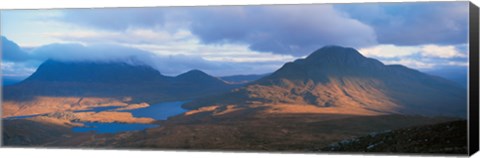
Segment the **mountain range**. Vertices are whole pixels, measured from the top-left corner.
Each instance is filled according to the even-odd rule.
[[[465,118],[467,105],[466,89],[451,81],[399,65],[386,65],[377,60],[364,57],[356,49],[337,46],[328,46],[317,50],[304,59],[300,59],[287,63],[274,72],[241,84],[230,84],[219,78],[211,76],[199,70],[192,70],[177,76],[167,76],[146,65],[135,65],[122,62],[101,62],[81,61],[73,62],[50,60],[45,61],[33,75],[19,83],[3,88],[2,117],[61,112],[54,114],[22,119],[4,119],[3,145],[23,145],[89,147],[98,147],[184,149],[195,149],[271,151],[316,151],[326,149],[330,144],[358,137],[362,140],[355,148],[378,139],[375,137],[359,137],[374,132],[440,123]],[[80,133],[72,132],[73,125],[70,121],[48,116],[68,116],[76,111],[105,106],[145,107],[143,102],[154,103],[181,100],[192,100],[182,107],[190,109],[182,114],[170,117],[157,127],[136,131],[124,132],[116,134]],[[385,134],[396,137],[386,143],[404,142],[402,144],[412,144],[426,139],[404,139],[406,129],[400,136],[396,131]],[[450,130],[438,130],[430,133],[434,140],[444,140],[449,139]],[[228,82],[234,82],[235,78],[243,80],[241,76],[234,76]],[[115,121],[119,119],[107,114],[106,118]],[[466,129],[462,128],[453,133],[465,133]],[[462,144],[466,144],[466,140],[457,140]],[[449,129],[454,126],[443,126]],[[450,146],[445,143],[439,146]]]
[[[186,72],[177,76],[167,76],[163,75],[157,70],[145,65],[135,65],[122,62],[65,61],[51,60],[47,60],[39,66],[37,70],[30,76],[21,82],[3,87],[3,117],[11,116],[41,114],[55,111],[76,110],[88,108],[91,106],[105,106],[144,103],[153,104],[168,101],[189,100],[214,94],[226,92],[233,88],[239,87],[240,85],[229,84],[219,78],[211,76],[198,70],[194,70]]]
[[[72,62],[68,62],[53,60],[47,60],[39,66],[37,70],[29,77],[17,84],[5,87],[5,100],[18,99],[25,99],[18,97],[47,96],[77,96],[114,97],[125,96],[144,101],[157,100],[160,98],[177,100],[186,99],[190,99],[201,96],[225,91],[235,86],[229,84],[218,78],[209,75],[198,70],[192,70],[174,77],[162,75],[159,71],[149,66],[143,65],[134,65],[121,62],[94,62],[88,61]]]
[[[271,104],[274,109],[277,104],[303,105],[311,105],[321,108],[336,108],[344,110],[358,110],[384,114],[434,115],[466,117],[467,98],[466,89],[451,81],[399,65],[386,65],[375,59],[365,57],[354,49],[337,46],[326,46],[314,52],[304,59],[300,59],[287,63],[270,75],[240,88],[235,89],[230,92],[211,97],[202,98],[185,105],[186,108],[193,109],[215,105],[219,106],[238,105],[260,105]]]
[[[240,84],[230,84],[220,78],[211,76],[199,70],[192,70],[174,77],[162,75],[159,71],[149,66],[140,64],[136,65],[122,62],[103,62],[81,61],[72,62],[49,60],[40,65],[36,72],[22,82],[4,88],[4,101],[24,102],[32,100],[37,96],[60,97],[76,97],[131,98],[131,102],[141,102],[156,103],[164,101],[183,100],[194,100],[183,107],[193,110],[214,105],[220,106],[237,105],[274,105],[280,104],[297,105],[310,105],[321,111],[321,108],[364,113],[387,114],[439,115],[466,117],[466,89],[451,81],[399,65],[386,65],[375,59],[365,57],[354,49],[337,46],[326,46],[314,52],[304,59],[300,59],[287,63],[271,74],[251,76],[233,76],[228,79],[238,79],[230,82],[241,82],[242,78],[251,82]]]

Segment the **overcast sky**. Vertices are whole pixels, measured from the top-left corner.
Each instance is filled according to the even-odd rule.
[[[338,45],[357,48],[364,56],[378,59],[387,64],[401,64],[415,69],[428,70],[467,66],[468,30],[468,2],[424,2],[420,3],[382,3],[348,4],[294,5],[260,6],[182,7],[96,9],[40,10],[1,10],[2,51],[3,55],[2,69],[4,77],[19,76],[27,76],[34,72],[40,63],[49,58],[67,61],[85,60],[90,61],[112,61],[119,60],[140,61],[153,66],[165,75],[176,75],[192,69],[199,69],[213,75],[220,76],[239,74],[258,74],[271,72],[281,67],[283,63],[304,57],[324,45]]]

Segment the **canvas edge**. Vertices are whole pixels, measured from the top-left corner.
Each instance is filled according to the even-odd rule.
[[[473,155],[475,153],[479,150],[479,9],[474,3],[470,2],[469,5],[469,73],[469,101],[468,128],[468,147],[469,147],[468,151],[469,155]]]

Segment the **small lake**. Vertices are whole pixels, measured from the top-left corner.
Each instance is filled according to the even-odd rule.
[[[189,101],[176,101],[174,102],[167,102],[156,104],[150,105],[149,107],[130,110],[125,110],[121,112],[131,112],[134,117],[147,117],[152,118],[156,120],[165,120],[169,117],[181,114],[187,111],[180,106]],[[86,126],[80,127],[75,127],[71,129],[75,132],[85,132],[94,131],[99,134],[110,133],[116,133],[130,131],[141,130],[149,128],[157,127],[159,125],[147,124],[137,124],[115,123],[99,123],[81,122]],[[111,110],[114,108],[105,108],[103,109],[95,109],[95,112],[99,112],[104,111]]]
[[[142,130],[148,128],[152,128],[157,126],[159,125],[147,124],[135,124],[115,123],[99,123],[83,122],[84,126],[82,127],[76,127],[72,128],[73,132],[87,132],[94,131],[98,134],[112,133],[116,133],[129,131]]]
[[[32,115],[27,115],[17,116],[13,116],[4,118],[2,119],[9,120],[20,119],[24,119],[33,117],[41,115],[42,114],[36,114]]]
[[[145,108],[141,108],[132,110],[126,110],[126,112],[131,112],[134,117],[147,117],[152,118],[156,120],[165,120],[169,117],[177,115],[186,112],[187,110],[180,107],[188,101],[177,101],[175,102],[168,102],[157,104],[155,104]]]

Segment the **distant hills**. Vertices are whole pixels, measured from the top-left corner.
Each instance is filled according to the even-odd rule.
[[[388,114],[402,114],[441,115],[466,117],[467,100],[466,89],[451,81],[438,77],[430,75],[399,65],[385,65],[377,60],[364,57],[356,49],[336,46],[326,46],[312,53],[306,58],[287,63],[274,73],[254,82],[225,94],[199,99],[185,105],[186,108],[195,109],[206,106],[215,105],[224,105],[283,104],[314,105],[318,107],[334,107],[352,109],[361,109]]]
[[[465,88],[469,87],[468,86],[468,68],[466,67],[452,67],[448,68],[440,68],[442,69],[430,70],[424,72],[430,74],[437,76],[453,81],[462,86]]]
[[[13,76],[15,77],[6,76],[2,76],[2,86],[6,86],[15,84],[20,82],[25,79],[25,77],[21,77]]]
[[[219,80],[221,80],[229,84],[245,84],[259,79],[268,75],[270,74],[269,73],[265,74],[261,74],[243,75],[237,75],[217,77],[206,77],[202,79],[210,80],[213,82],[223,82]],[[5,86],[16,84],[21,82],[26,79],[24,78],[26,77],[6,77],[2,78],[2,85]],[[54,78],[54,80],[68,80],[68,78],[78,80],[85,77],[80,77],[85,74],[76,74],[73,76],[63,76],[63,77],[56,73],[54,74],[49,74],[51,76],[58,75],[59,78]],[[192,75],[188,73],[203,73],[199,75],[207,76],[211,76],[199,70],[192,70],[179,75],[178,78],[184,78],[185,76]],[[48,60],[44,63],[47,64],[55,64],[55,62],[59,62],[60,61]],[[110,76],[111,77],[116,75],[109,73],[111,72],[107,72],[103,74],[106,76]],[[151,71],[152,67],[146,66],[136,65],[139,66],[144,67],[143,70],[150,69]],[[96,66],[95,65],[94,63],[85,63],[88,64],[92,67]],[[63,71],[71,71],[59,68],[54,68]],[[127,65],[129,64],[119,62],[121,63],[116,63],[122,65]],[[157,75],[158,71],[153,70],[157,72],[151,73],[152,74]],[[42,74],[44,76],[40,76],[40,80],[43,77],[48,74]],[[91,78],[84,80],[85,81],[94,80]],[[112,66],[115,64],[111,63],[109,64]],[[71,63],[68,64],[75,64],[75,62]],[[89,76],[92,74],[89,74],[85,76]],[[85,73],[91,73],[89,72],[82,72]],[[81,70],[79,71],[83,71],[85,70]],[[76,76],[78,77],[73,77]],[[196,76],[191,76],[194,77]]]
[[[262,79],[261,78],[269,75],[272,73],[268,73],[264,74],[260,74],[242,75],[236,75],[228,76],[218,77],[221,79],[227,82],[237,84],[243,84],[258,80],[258,79]]]
[[[209,85],[214,86],[223,85],[227,84],[222,80],[220,79],[209,75],[199,70],[192,70],[185,73],[179,75],[172,79],[174,82],[181,83],[188,83],[204,85]]]

